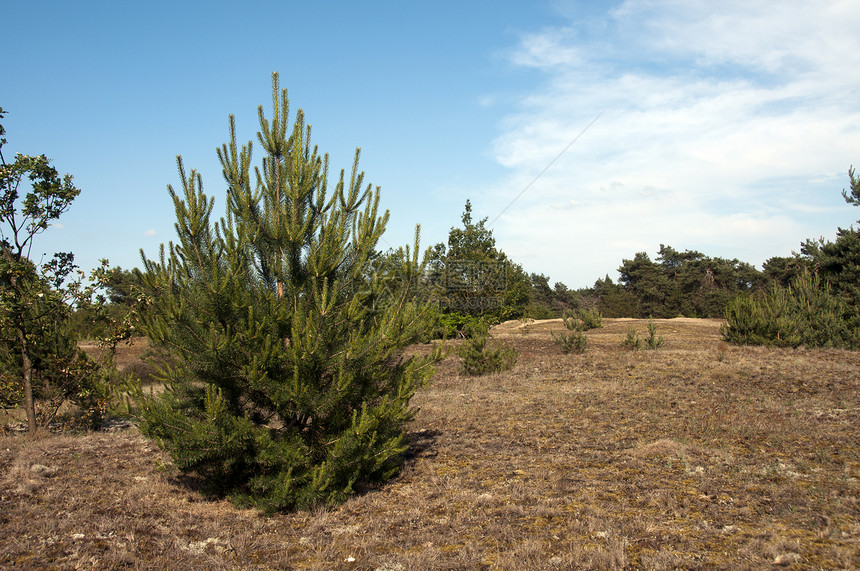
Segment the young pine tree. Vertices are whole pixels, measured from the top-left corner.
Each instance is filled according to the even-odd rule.
[[[193,169],[187,177],[180,157],[177,161],[183,185],[181,194],[168,187],[176,209],[178,242],[162,249],[158,262],[144,258],[145,272],[141,275],[153,295],[154,307],[145,316],[145,329],[153,341],[173,352],[175,363],[163,370],[168,389],[160,396],[137,394],[141,429],[168,449],[180,469],[203,477],[211,492],[271,511],[344,501],[363,482],[384,480],[398,471],[405,448],[404,426],[415,415],[409,399],[429,379],[436,354],[421,359],[404,357],[399,350],[422,335],[427,307],[414,301],[413,287],[422,270],[418,260],[418,243],[389,258],[400,266],[386,269],[384,281],[371,261],[389,214],[379,214],[379,189],[363,188],[357,150],[351,176],[345,180],[343,170],[334,189],[328,188],[328,156],[321,157],[310,142],[310,130],[300,109],[290,130],[287,92],[279,90],[277,73],[273,77],[273,114],[270,121],[259,107],[262,165],[251,170],[252,143],[237,148],[234,118],[230,116],[230,142],[217,151],[227,185],[226,216],[217,222],[210,220],[215,200],[204,194],[200,177]]]
[[[721,329],[723,339],[734,344],[766,345],[788,347],[804,346],[819,347],[856,348],[860,342],[856,321],[856,314],[840,295],[833,295],[830,284],[804,269],[786,288],[775,282],[769,290],[760,294],[742,294],[728,305],[726,311],[726,322]]]

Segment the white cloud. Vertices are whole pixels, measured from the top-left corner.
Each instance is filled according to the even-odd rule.
[[[520,48],[512,54],[511,60],[515,65],[548,69],[558,67],[568,67],[574,65],[580,65],[584,63],[583,59],[578,49],[572,46],[566,41],[570,32],[569,28],[561,30],[548,30],[538,34],[529,35],[523,38]]]
[[[677,58],[684,54],[699,66],[729,65],[771,73],[817,72],[838,69],[851,70],[860,58],[854,37],[858,20],[857,2],[845,1],[788,1],[777,3],[766,0],[725,0],[717,4],[703,0],[698,1],[682,0],[670,1],[628,0],[611,13],[620,30],[635,37],[647,50]]]
[[[157,235],[157,234],[156,230],[152,229],[147,229],[149,230],[145,231],[143,235],[148,237]]]
[[[502,189],[495,188],[502,209],[604,109],[606,113],[498,220],[495,230],[499,244],[518,262],[517,247],[528,270],[546,273],[573,286],[588,285],[640,249],[655,253],[660,243],[760,263],[773,255],[786,255],[807,237],[828,233],[837,226],[814,228],[803,216],[839,202],[849,164],[860,162],[860,73],[859,4],[848,2],[699,2],[663,0],[628,0],[605,16],[606,35],[589,37],[570,25],[525,36],[510,62],[545,72],[546,82],[523,95],[518,112],[505,118],[492,150],[497,161],[512,171]]]
[[[478,97],[477,102],[480,107],[490,108],[496,104],[497,97],[493,95],[483,95]]]

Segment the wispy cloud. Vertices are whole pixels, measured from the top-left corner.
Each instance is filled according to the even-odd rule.
[[[157,234],[156,230],[152,229],[149,229],[145,231],[143,235],[147,237],[152,236],[156,236]]]
[[[587,284],[639,250],[655,251],[660,243],[760,263],[772,255],[786,255],[805,238],[833,232],[837,227],[815,228],[804,218],[812,209],[837,211],[849,164],[860,162],[860,36],[860,6],[855,2],[698,2],[663,0],[628,0],[605,14],[600,24],[572,21],[567,25],[524,36],[509,58],[513,65],[542,71],[546,80],[523,95],[518,112],[506,117],[492,151],[497,161],[512,171],[501,192],[509,201],[604,108],[602,118],[496,224],[497,235],[510,237],[506,251],[534,270],[558,275],[578,286]],[[516,238],[533,236],[527,243]]]

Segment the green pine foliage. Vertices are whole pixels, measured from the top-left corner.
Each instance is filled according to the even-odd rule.
[[[574,331],[567,333],[563,332],[558,334],[551,332],[552,339],[559,347],[564,354],[575,353],[584,353],[587,347],[587,337],[580,331]]]
[[[385,480],[399,471],[406,448],[405,425],[416,413],[409,400],[429,379],[438,351],[425,358],[405,357],[400,349],[424,336],[431,308],[415,300],[414,289],[423,269],[418,257],[418,232],[414,247],[386,257],[382,269],[375,249],[389,216],[379,212],[379,188],[365,187],[357,155],[348,179],[342,170],[334,189],[328,186],[328,158],[311,145],[309,128],[300,109],[290,129],[288,98],[273,75],[273,117],[266,118],[260,106],[258,139],[263,150],[262,164],[252,169],[252,143],[238,147],[234,119],[230,116],[230,141],[217,150],[227,187],[226,217],[212,221],[214,199],[204,194],[201,177],[193,170],[187,175],[178,157],[182,190],[168,189],[176,210],[178,242],[163,246],[158,260],[144,258],[145,272],[140,274],[153,301],[143,318],[143,328],[155,344],[171,352],[174,361],[161,370],[167,388],[161,396],[138,391],[128,407],[139,417],[141,430],[168,450],[179,468],[202,479],[209,491],[270,512],[341,502],[368,482]]]
[[[664,338],[657,335],[657,327],[652,318],[649,317],[648,328],[648,336],[645,340],[645,348],[652,350],[656,350],[664,345]]]
[[[623,260],[618,270],[620,275],[619,284],[613,284],[609,277],[597,281],[592,291],[603,314],[610,317],[645,317],[652,315],[658,318],[672,318],[681,315],[691,317],[718,317],[722,315],[727,303],[740,293],[754,290],[764,279],[763,274],[750,265],[734,259],[712,258],[696,251],[680,252],[669,246],[661,244],[657,261],[652,261],[645,251],[637,253],[632,260]]]
[[[664,337],[657,335],[657,327],[652,317],[649,317],[648,326],[648,336],[645,338],[641,338],[632,326],[628,328],[625,339],[622,342],[622,346],[630,350],[637,350],[644,347],[645,349],[656,350],[663,346],[665,342]]]
[[[637,350],[641,348],[642,342],[637,333],[634,327],[629,327],[627,331],[626,336],[621,345],[625,347],[630,350]]]
[[[602,315],[609,318],[632,317],[638,315],[637,300],[636,296],[630,291],[624,288],[622,284],[613,282],[607,274],[605,278],[596,280],[594,286],[586,291],[596,305]]]
[[[437,297],[446,311],[465,314],[485,320],[497,322],[522,317],[529,303],[532,288],[528,276],[519,265],[510,260],[504,252],[497,248],[491,229],[486,227],[488,218],[473,222],[471,202],[467,199],[461,219],[463,228],[451,227],[447,243],[437,243],[430,251],[427,277],[438,286]]]
[[[860,344],[856,314],[841,296],[833,295],[830,284],[804,269],[786,288],[775,283],[766,293],[741,295],[730,303],[726,311],[726,323],[722,329],[723,338],[730,343],[786,347],[796,347],[802,345],[809,347],[825,347],[856,348]]]
[[[579,291],[571,290],[563,282],[556,282],[551,286],[549,277],[543,274],[531,273],[529,277],[531,284],[531,290],[529,302],[525,309],[523,317],[538,320],[556,318],[575,308],[581,308],[584,304],[584,300]]]
[[[593,308],[591,309],[585,309],[577,311],[575,315],[579,322],[579,330],[584,331],[601,328],[603,328],[602,317],[598,309]]]
[[[511,369],[517,362],[519,355],[518,351],[512,347],[503,346],[489,347],[489,340],[488,329],[485,323],[483,326],[474,330],[471,337],[459,348],[458,353],[462,360],[462,371],[466,374],[472,376],[479,376],[487,374],[496,373]]]
[[[808,240],[802,244],[801,251],[808,264],[815,267],[832,288],[833,293],[843,298],[860,316],[860,231],[853,227],[846,228],[838,228],[836,240],[832,242],[823,240]],[[842,190],[843,197],[848,204],[860,207],[860,179],[856,175],[852,166],[849,170],[850,190]]]
[[[553,340],[565,354],[573,352],[578,353],[582,353],[586,350],[587,344],[587,338],[584,334],[585,331],[602,327],[602,317],[596,308],[590,309],[581,309],[573,312],[567,311],[561,319],[567,331],[559,334],[551,332]]]
[[[765,263],[765,275],[772,280],[771,287],[762,292],[741,294],[728,305],[725,314],[727,322],[723,329],[723,338],[731,343],[794,347],[798,346],[852,348],[860,348],[860,247],[860,232],[852,228],[838,228],[836,241],[808,240],[801,245],[801,253],[789,258],[772,258]],[[860,206],[860,182],[852,166],[849,170],[850,192],[844,189],[842,194],[847,203]]]
[[[444,312],[437,310],[433,327],[429,330],[428,339],[439,339],[468,338],[473,337],[476,332],[480,333],[485,326],[485,320],[475,316],[458,312]]]
[[[562,321],[568,331],[573,331],[582,332],[603,327],[601,313],[595,308],[591,309],[582,309],[574,311],[566,311],[562,317]]]

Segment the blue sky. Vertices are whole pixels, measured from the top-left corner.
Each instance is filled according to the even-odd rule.
[[[654,257],[661,243],[757,264],[777,255],[790,255],[806,237],[835,237],[836,227],[854,224],[860,213],[842,201],[849,165],[860,165],[860,5],[856,1],[756,1],[632,0],[621,2],[550,1],[318,2],[52,2],[7,2],[2,9],[5,55],[0,84],[0,106],[7,110],[7,159],[15,152],[48,155],[60,171],[72,173],[82,193],[58,225],[39,237],[34,252],[73,251],[83,269],[93,268],[100,257],[127,268],[140,264],[139,249],[155,258],[159,244],[173,239],[174,213],[165,185],[179,186],[175,156],[202,173],[206,192],[216,198],[216,213],[223,212],[224,187],[214,149],[227,141],[227,115],[236,114],[240,141],[255,139],[257,105],[270,109],[272,71],[278,71],[294,110],[303,107],[321,151],[330,153],[333,168],[350,168],[355,147],[361,147],[366,180],[382,187],[382,203],[392,214],[382,247],[405,245],[420,222],[423,246],[446,240],[449,228],[458,224],[465,200],[471,199],[476,217],[488,217],[499,247],[527,270],[574,287],[585,287],[607,274],[615,280],[621,260],[644,250]]]

